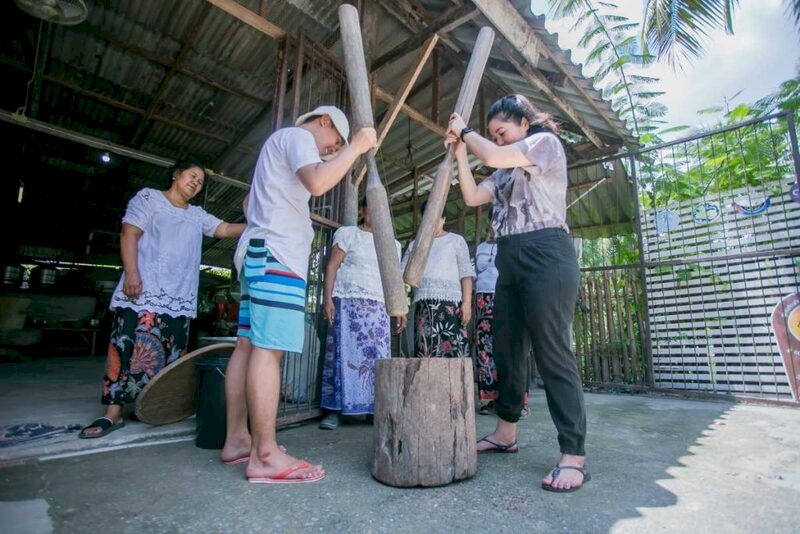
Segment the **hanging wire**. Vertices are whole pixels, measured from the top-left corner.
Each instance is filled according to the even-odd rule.
[[[40,57],[40,48],[43,29],[43,21],[39,21],[39,28],[37,34],[37,39],[34,57],[34,63],[31,77],[26,86],[24,105],[17,109],[16,114],[25,115],[27,111],[31,89],[37,75],[39,59]]]

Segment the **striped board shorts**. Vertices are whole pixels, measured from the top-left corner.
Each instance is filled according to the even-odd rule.
[[[301,277],[293,273],[276,259],[265,245],[264,239],[250,239],[241,272],[241,303],[240,301],[238,336],[249,338],[253,345],[260,348],[293,352],[302,352],[304,343],[304,326],[306,295],[306,283]]]

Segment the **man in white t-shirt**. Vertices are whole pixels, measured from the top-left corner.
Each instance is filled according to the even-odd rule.
[[[227,434],[221,458],[225,464],[249,462],[246,472],[249,481],[255,483],[294,483],[319,481],[325,476],[323,468],[289,456],[276,443],[276,421],[279,398],[281,360],[285,352],[303,352],[304,322],[308,260],[314,233],[310,221],[309,198],[325,194],[342,179],[358,157],[377,145],[375,128],[362,128],[348,145],[349,125],[344,114],[334,106],[321,106],[297,119],[296,126],[277,130],[266,140],[257,161],[246,206],[247,228],[240,239],[234,259],[241,279],[241,300],[237,345],[228,365],[226,374]],[[252,436],[248,431],[248,407]]]

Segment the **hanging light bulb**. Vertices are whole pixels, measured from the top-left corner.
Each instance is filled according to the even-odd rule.
[[[21,204],[23,200],[24,192],[24,182],[20,180],[19,184],[18,193],[18,197],[17,201]]]
[[[107,152],[105,152],[101,154],[100,159],[103,163],[107,164],[111,162],[111,157],[109,153]]]

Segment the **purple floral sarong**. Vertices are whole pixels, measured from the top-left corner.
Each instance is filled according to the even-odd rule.
[[[360,415],[373,413],[374,396],[374,368],[376,360],[390,358],[390,321],[383,303],[370,299],[333,297],[336,310],[333,324],[329,329],[323,368],[321,405],[323,409],[338,411],[343,415]]]

